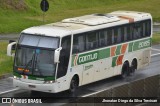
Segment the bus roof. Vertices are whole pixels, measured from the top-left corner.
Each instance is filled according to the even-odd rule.
[[[71,18],[65,19],[60,22],[53,23],[45,25],[33,27],[27,29],[21,32],[24,33],[35,34],[40,35],[61,37],[72,34],[85,32],[88,31],[92,30],[101,29],[108,27],[124,24],[147,19],[151,19],[151,15],[148,13],[141,12],[129,11],[116,11],[111,13],[105,14],[96,14],[86,15],[78,17]]]

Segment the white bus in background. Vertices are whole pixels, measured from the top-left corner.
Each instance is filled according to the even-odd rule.
[[[13,86],[21,88],[36,91],[48,92],[53,93],[60,92],[66,90],[75,91],[77,87],[100,80],[119,75],[124,78],[133,73],[139,69],[149,65],[150,59],[151,44],[152,30],[152,16],[148,13],[129,11],[116,11],[111,13],[105,14],[94,14],[77,17],[73,18],[65,19],[60,22],[29,28],[21,32],[19,40],[16,47],[16,51],[15,55],[13,73],[14,77],[13,82]],[[11,52],[12,46],[16,43],[8,44],[8,55],[12,55]]]

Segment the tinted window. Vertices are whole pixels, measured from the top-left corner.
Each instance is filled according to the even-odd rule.
[[[112,31],[114,31],[112,35],[112,43],[115,44],[118,42],[118,28],[114,28],[114,30]]]
[[[78,35],[74,35],[73,42],[73,53],[76,53],[81,52],[85,50],[85,34],[80,34]]]
[[[102,29],[99,33],[99,46],[102,47],[107,45],[108,43],[107,31],[103,30]]]
[[[124,33],[125,29],[125,28],[126,27],[122,26],[119,31],[119,34],[121,38],[121,42],[124,42],[125,32]]]
[[[141,37],[141,30],[142,30],[140,26],[140,23],[135,23],[133,27],[133,39],[137,39]]]
[[[129,24],[118,26],[113,27],[95,31],[86,33],[84,34],[80,34],[74,35],[73,44],[73,53],[83,52],[84,51],[88,50],[92,50],[96,48],[107,46],[114,44],[118,44],[123,42],[128,41],[139,39],[143,37],[149,36],[151,33],[151,22],[149,21],[140,21],[142,22],[138,22],[130,24]]]
[[[112,29],[107,29],[107,33],[108,41],[108,45],[111,45],[112,43]]]
[[[151,22],[150,21],[146,21],[145,24],[145,34],[146,36],[150,36],[151,32]]]
[[[65,75],[66,75],[68,67],[68,66],[70,55],[71,40],[71,36],[67,36],[63,38],[62,37],[62,42],[61,43],[62,49],[60,53],[60,59],[59,57],[60,63],[59,62],[58,67],[57,78],[61,77]]]
[[[19,44],[23,45],[34,46],[48,48],[54,48],[52,49],[58,48],[59,42],[59,38],[51,37],[37,36],[36,35],[22,34],[19,41]]]
[[[98,33],[96,32],[90,32],[92,33],[88,33],[86,37],[86,50],[90,50],[98,47],[98,35],[97,37]]]

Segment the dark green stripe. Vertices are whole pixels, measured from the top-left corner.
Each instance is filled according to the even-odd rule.
[[[28,79],[35,80],[40,80],[44,81],[55,80],[55,78],[53,77],[41,77],[33,76],[29,75],[28,78]]]
[[[112,59],[112,67],[116,66],[116,61],[118,56],[114,57]]]
[[[129,42],[128,52],[132,52],[132,50],[133,42],[131,42],[130,44]]]
[[[116,55],[122,54],[121,53],[121,45],[118,45],[116,49]]]
[[[110,48],[106,48],[108,49],[100,50],[99,53],[99,57],[98,55],[99,59],[101,59],[110,57]]]
[[[27,75],[28,77],[28,79],[35,80],[39,80],[46,81],[55,80],[55,77],[50,76],[48,77],[39,77],[31,75]],[[21,74],[17,73],[18,72],[13,72],[13,75],[17,77],[21,78]]]

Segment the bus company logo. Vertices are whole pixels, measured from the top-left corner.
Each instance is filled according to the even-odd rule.
[[[146,40],[148,41],[139,42],[138,48],[140,48],[149,47],[150,45],[150,40]]]
[[[94,52],[85,54],[79,56],[78,60],[78,64],[81,64],[89,62],[94,61],[98,59],[98,52]]]

